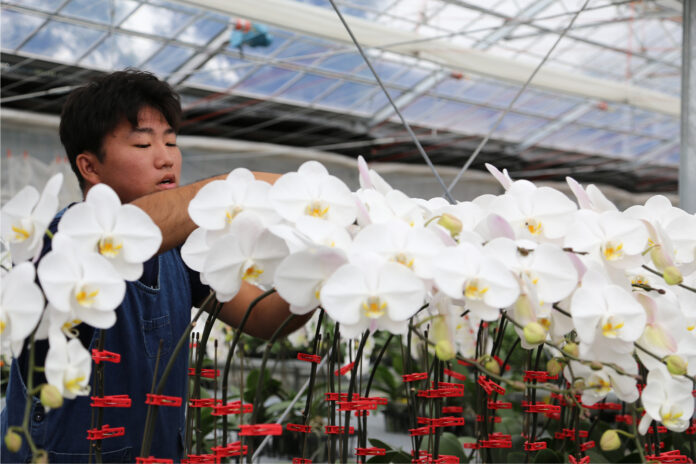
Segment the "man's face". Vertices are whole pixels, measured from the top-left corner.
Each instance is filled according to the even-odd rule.
[[[151,107],[143,107],[138,114],[138,126],[134,127],[125,119],[111,132],[104,137],[102,148],[105,157],[96,166],[100,181],[113,188],[124,204],[148,194],[177,187],[180,180],[181,160],[181,153],[176,144],[176,134],[162,114]]]

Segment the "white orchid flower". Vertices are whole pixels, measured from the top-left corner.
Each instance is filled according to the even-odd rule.
[[[66,319],[84,322],[96,328],[110,328],[116,321],[115,310],[121,303],[125,294],[125,282],[105,257],[93,252],[85,252],[73,239],[61,233],[56,233],[53,240],[53,249],[43,257],[38,266],[37,273],[47,299],[56,310],[67,314]]]
[[[575,223],[566,236],[564,244],[577,252],[586,252],[612,266],[624,269],[632,267],[638,267],[644,263],[642,253],[646,250],[648,243],[648,232],[642,221],[630,217],[616,211],[609,211],[598,213],[588,210],[581,210],[576,215]]]
[[[265,226],[278,222],[280,218],[268,200],[268,194],[271,188],[271,184],[256,179],[250,170],[243,168],[237,168],[229,173],[225,180],[213,180],[201,188],[189,204],[188,211],[193,222],[204,229],[220,231],[228,227],[241,211],[253,212],[259,216]]]
[[[91,372],[92,359],[88,350],[83,347],[79,339],[66,340],[61,334],[50,338],[50,345],[45,362],[45,375],[48,383],[56,387],[64,398],[73,399],[77,396],[86,396],[90,390],[89,384]]]
[[[351,262],[340,267],[333,274],[323,285],[320,296],[322,306],[330,317],[341,324],[341,332],[348,337],[355,337],[368,328],[372,331],[379,329],[398,334],[406,333],[408,326],[408,319],[415,314],[424,302],[425,292],[425,285],[412,271],[397,263],[383,261],[375,256],[351,257]]]
[[[566,180],[571,190],[575,196],[581,209],[590,210],[600,213],[607,211],[618,211],[618,208],[610,201],[606,197],[596,186],[592,184],[588,185],[586,189],[583,189],[582,185],[570,177],[566,177]]]
[[[14,266],[1,280],[0,311],[0,354],[18,357],[21,352],[25,338],[29,336],[38,323],[45,305],[43,294],[35,281],[35,270],[33,265],[27,261]]]
[[[288,249],[284,241],[265,229],[261,221],[254,213],[244,212],[239,214],[229,227],[228,234],[212,243],[204,261],[201,275],[201,279],[215,290],[219,301],[226,302],[233,298],[239,290],[243,281],[256,284],[267,285],[272,284],[276,267],[288,253]]]
[[[647,379],[647,384],[642,393],[641,398],[646,413],[639,423],[639,433],[646,434],[652,420],[659,421],[670,430],[676,432],[683,432],[690,426],[694,408],[694,398],[692,394],[692,382],[685,379],[672,377],[664,366],[659,365],[649,371]]]
[[[355,193],[357,204],[358,202],[358,223],[363,226],[375,223],[381,223],[390,222],[396,219],[400,220],[411,226],[421,226],[425,223],[425,219],[428,214],[428,210],[416,200],[408,196],[399,190],[393,189],[383,194],[376,190],[370,189],[361,189]]]
[[[624,342],[633,342],[639,338],[643,332],[646,321],[646,313],[630,292],[619,286],[613,284],[598,272],[594,270],[588,270],[583,278],[581,287],[576,290],[572,297],[571,304],[571,314],[579,339],[588,344],[594,343],[597,335],[613,340]]]
[[[337,269],[348,261],[344,252],[338,248],[320,246],[306,249],[289,255],[277,267],[274,279],[274,286],[282,298],[289,303],[291,312],[297,314],[305,314],[320,305],[320,297],[323,284]]]
[[[625,401],[631,403],[636,401],[639,397],[636,379],[628,375],[624,375],[618,374],[615,370],[608,367],[603,367],[598,370],[594,370],[587,366],[576,361],[570,361],[570,367],[564,368],[564,377],[570,382],[573,374],[577,380],[578,378],[583,379],[585,387],[582,394],[581,400],[583,404],[592,405],[604,399],[612,391],[621,401]],[[636,363],[629,358],[629,362],[619,365],[630,374],[637,374],[638,371]]]
[[[486,162],[485,165],[486,169],[494,176],[505,190],[508,190],[513,183],[513,181],[509,175],[508,170],[504,168],[502,172],[492,165]]]
[[[537,187],[529,181],[518,180],[511,185],[505,194],[498,197],[492,201],[489,207],[491,211],[498,214],[508,221],[515,231],[517,238],[528,238],[536,240],[550,240],[562,238],[568,231],[572,223],[572,217],[578,207],[561,192],[549,187]]]
[[[316,161],[307,161],[300,166],[297,172],[288,173],[280,177],[271,188],[269,194],[269,200],[279,214],[285,219],[292,222],[305,215],[317,217],[333,222],[344,227],[350,225],[355,221],[357,210],[352,194],[346,185],[338,178],[329,174],[325,167]]]
[[[59,202],[58,197],[63,178],[62,174],[58,173],[49,179],[40,195],[34,187],[27,185],[3,206],[1,212],[1,223],[2,238],[8,242],[13,262],[17,263],[37,257],[42,247],[44,233],[57,211]]]
[[[153,256],[158,250],[162,241],[161,231],[147,214],[138,207],[128,204],[122,205],[117,194],[107,184],[97,184],[88,191],[85,202],[75,205],[66,211],[58,225],[58,232],[74,239],[84,250],[98,252],[109,261],[124,279],[131,281],[136,280],[142,275],[143,263]]]
[[[526,240],[514,241],[502,237],[491,240],[484,247],[486,254],[496,259],[502,263],[510,270],[518,275],[520,279],[527,277],[531,283],[541,304],[557,302],[567,297],[576,287],[578,283],[578,273],[567,253],[557,246],[543,243],[539,244]]]
[[[373,189],[383,194],[385,194],[393,189],[377,172],[369,168],[364,158],[360,155],[357,159],[359,175],[359,184],[362,189]]]
[[[424,279],[432,278],[431,259],[443,249],[444,245],[438,236],[430,230],[420,227],[410,227],[402,221],[392,220],[391,222],[379,224],[371,224],[362,229],[356,236],[353,242],[353,250],[375,253],[385,259],[399,263],[412,270],[415,274]]]
[[[434,282],[441,291],[452,298],[466,301],[466,307],[472,311],[475,317],[488,321],[497,319],[499,315],[499,309],[511,305],[518,298],[520,291],[518,282],[514,275],[499,261],[486,255],[482,249],[470,243],[464,242],[455,247],[446,248],[433,258],[432,263]]]

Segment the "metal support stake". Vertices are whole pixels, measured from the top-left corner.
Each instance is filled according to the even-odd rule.
[[[684,0],[683,5],[682,69],[681,104],[681,137],[679,183],[680,207],[690,213],[696,213],[696,69],[693,68],[696,63],[694,56],[696,48],[691,46],[696,40],[696,0]],[[691,114],[695,115],[692,119]]]

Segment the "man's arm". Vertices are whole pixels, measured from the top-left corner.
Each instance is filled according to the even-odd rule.
[[[253,336],[265,339],[269,339],[275,331],[290,314],[289,305],[276,292],[263,299],[254,307],[245,325],[244,332]],[[238,327],[247,309],[253,300],[264,293],[262,289],[243,281],[240,291],[233,299],[224,304],[219,314],[219,319],[231,326]],[[289,334],[303,325],[312,317],[313,311],[305,315],[297,316],[283,329],[282,335]]]
[[[188,212],[189,203],[202,187],[213,180],[222,180],[226,178],[226,174],[206,179],[184,186],[169,190],[153,193],[134,200],[132,204],[139,207],[149,215],[162,232],[162,243],[158,252],[162,253],[183,244],[189,235],[197,226],[190,218]],[[254,172],[256,179],[265,181],[273,184],[280,174],[261,172]]]

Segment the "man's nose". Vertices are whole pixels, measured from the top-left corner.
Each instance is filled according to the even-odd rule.
[[[159,169],[160,168],[164,168],[171,167],[174,163],[177,148],[167,146],[165,142],[157,145],[157,150],[155,156],[155,167]]]

